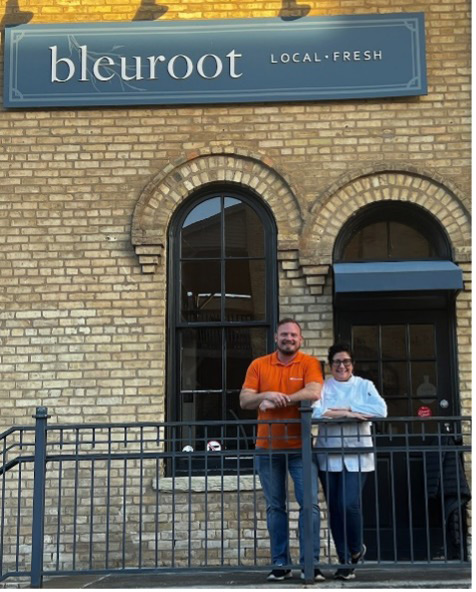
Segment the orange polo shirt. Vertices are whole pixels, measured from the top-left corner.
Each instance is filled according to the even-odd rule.
[[[277,352],[258,358],[251,363],[247,371],[243,387],[257,392],[276,391],[291,396],[310,382],[324,382],[320,365],[317,359],[302,352],[298,352],[292,362],[285,365],[278,359]],[[301,428],[300,423],[284,423],[258,424],[256,446],[263,448],[301,448]],[[300,419],[299,405],[262,411],[258,409],[258,420],[271,420]]]

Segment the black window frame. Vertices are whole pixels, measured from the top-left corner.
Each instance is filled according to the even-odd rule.
[[[368,226],[380,222],[397,222],[413,228],[426,239],[433,247],[435,255],[421,260],[452,260],[452,253],[450,240],[445,230],[436,218],[422,207],[413,203],[384,200],[380,202],[367,205],[353,214],[346,222],[335,242],[333,253],[333,263],[346,262],[355,262],[370,261],[370,259],[358,259],[352,260],[343,258],[343,254],[349,242],[361,231]],[[401,260],[396,258],[388,258],[384,259],[376,257],[373,261],[390,261]]]
[[[168,233],[167,290],[167,334],[166,421],[175,424],[170,427],[167,439],[170,451],[179,452],[181,446],[174,446],[175,437],[180,431],[176,426],[182,421],[180,415],[181,411],[180,398],[181,394],[180,375],[180,332],[189,328],[216,328],[224,331],[228,327],[246,328],[259,327],[267,329],[266,344],[266,352],[272,352],[274,347],[274,334],[278,316],[278,271],[277,248],[277,227],[272,213],[268,205],[256,194],[249,190],[244,190],[233,185],[224,183],[209,185],[188,198],[178,207],[171,220]],[[181,319],[180,267],[181,263],[181,230],[186,219],[192,210],[205,201],[214,197],[221,197],[220,215],[223,223],[224,209],[224,199],[228,197],[240,200],[252,208],[262,222],[264,235],[264,254],[266,279],[265,304],[265,320],[247,321],[228,321],[223,318],[218,321],[196,322],[185,321]],[[174,457],[173,453],[166,467],[167,474],[200,474],[226,471],[232,474],[236,472],[236,461],[217,458],[215,463],[203,455],[196,457],[192,463],[180,456]],[[223,232],[220,259],[223,273],[223,262],[228,258],[224,255]],[[252,463],[237,460],[241,471],[249,464],[248,469],[252,470]],[[232,389],[226,389],[228,396]]]

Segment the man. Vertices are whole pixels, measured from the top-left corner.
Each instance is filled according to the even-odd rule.
[[[313,402],[319,399],[323,379],[319,362],[313,357],[299,351],[303,342],[300,324],[293,319],[285,318],[279,322],[275,336],[276,352],[253,360],[248,369],[240,395],[240,404],[243,409],[258,409],[258,418],[272,423],[259,423],[256,441],[257,450],[268,449],[270,454],[257,454],[257,468],[267,505],[267,523],[270,539],[273,569],[267,577],[268,581],[279,581],[293,576],[291,570],[285,566],[290,564],[288,519],[286,507],[286,473],[289,472],[294,482],[295,495],[300,508],[299,519],[300,562],[302,567],[304,562],[303,519],[303,474],[300,423],[273,422],[277,420],[300,420],[299,408],[301,401],[308,400]],[[320,523],[319,508],[317,504],[318,488],[317,466],[312,463],[313,535],[315,565],[319,562],[319,531]],[[316,581],[326,579],[316,566],[314,575]],[[301,578],[305,579],[302,571]]]

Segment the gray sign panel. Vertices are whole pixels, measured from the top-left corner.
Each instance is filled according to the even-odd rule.
[[[427,94],[423,13],[399,13],[326,17],[309,17],[294,21],[275,19],[258,19],[75,24],[27,25],[5,28],[4,106],[8,108],[141,105],[154,104],[189,104],[324,100],[411,96]]]

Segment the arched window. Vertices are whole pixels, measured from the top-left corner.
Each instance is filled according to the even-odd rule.
[[[336,242],[334,257],[334,262],[381,261],[443,259],[451,259],[451,253],[449,243],[443,232],[439,223],[432,219],[429,214],[420,207],[412,204],[389,202],[382,202],[365,207],[357,213],[348,221]]]
[[[254,196],[230,191],[224,186],[216,190],[194,196],[179,209],[172,222],[169,235],[169,344],[168,419],[182,423],[177,449],[189,445],[196,450],[203,450],[211,439],[218,441],[223,449],[250,446],[251,431],[242,425],[239,432],[225,430],[218,422],[240,418],[255,418],[257,413],[240,410],[239,394],[248,365],[255,357],[266,354],[272,348],[277,304],[276,247],[276,230],[274,222],[266,206]],[[211,422],[210,426],[191,425],[195,422]]]

